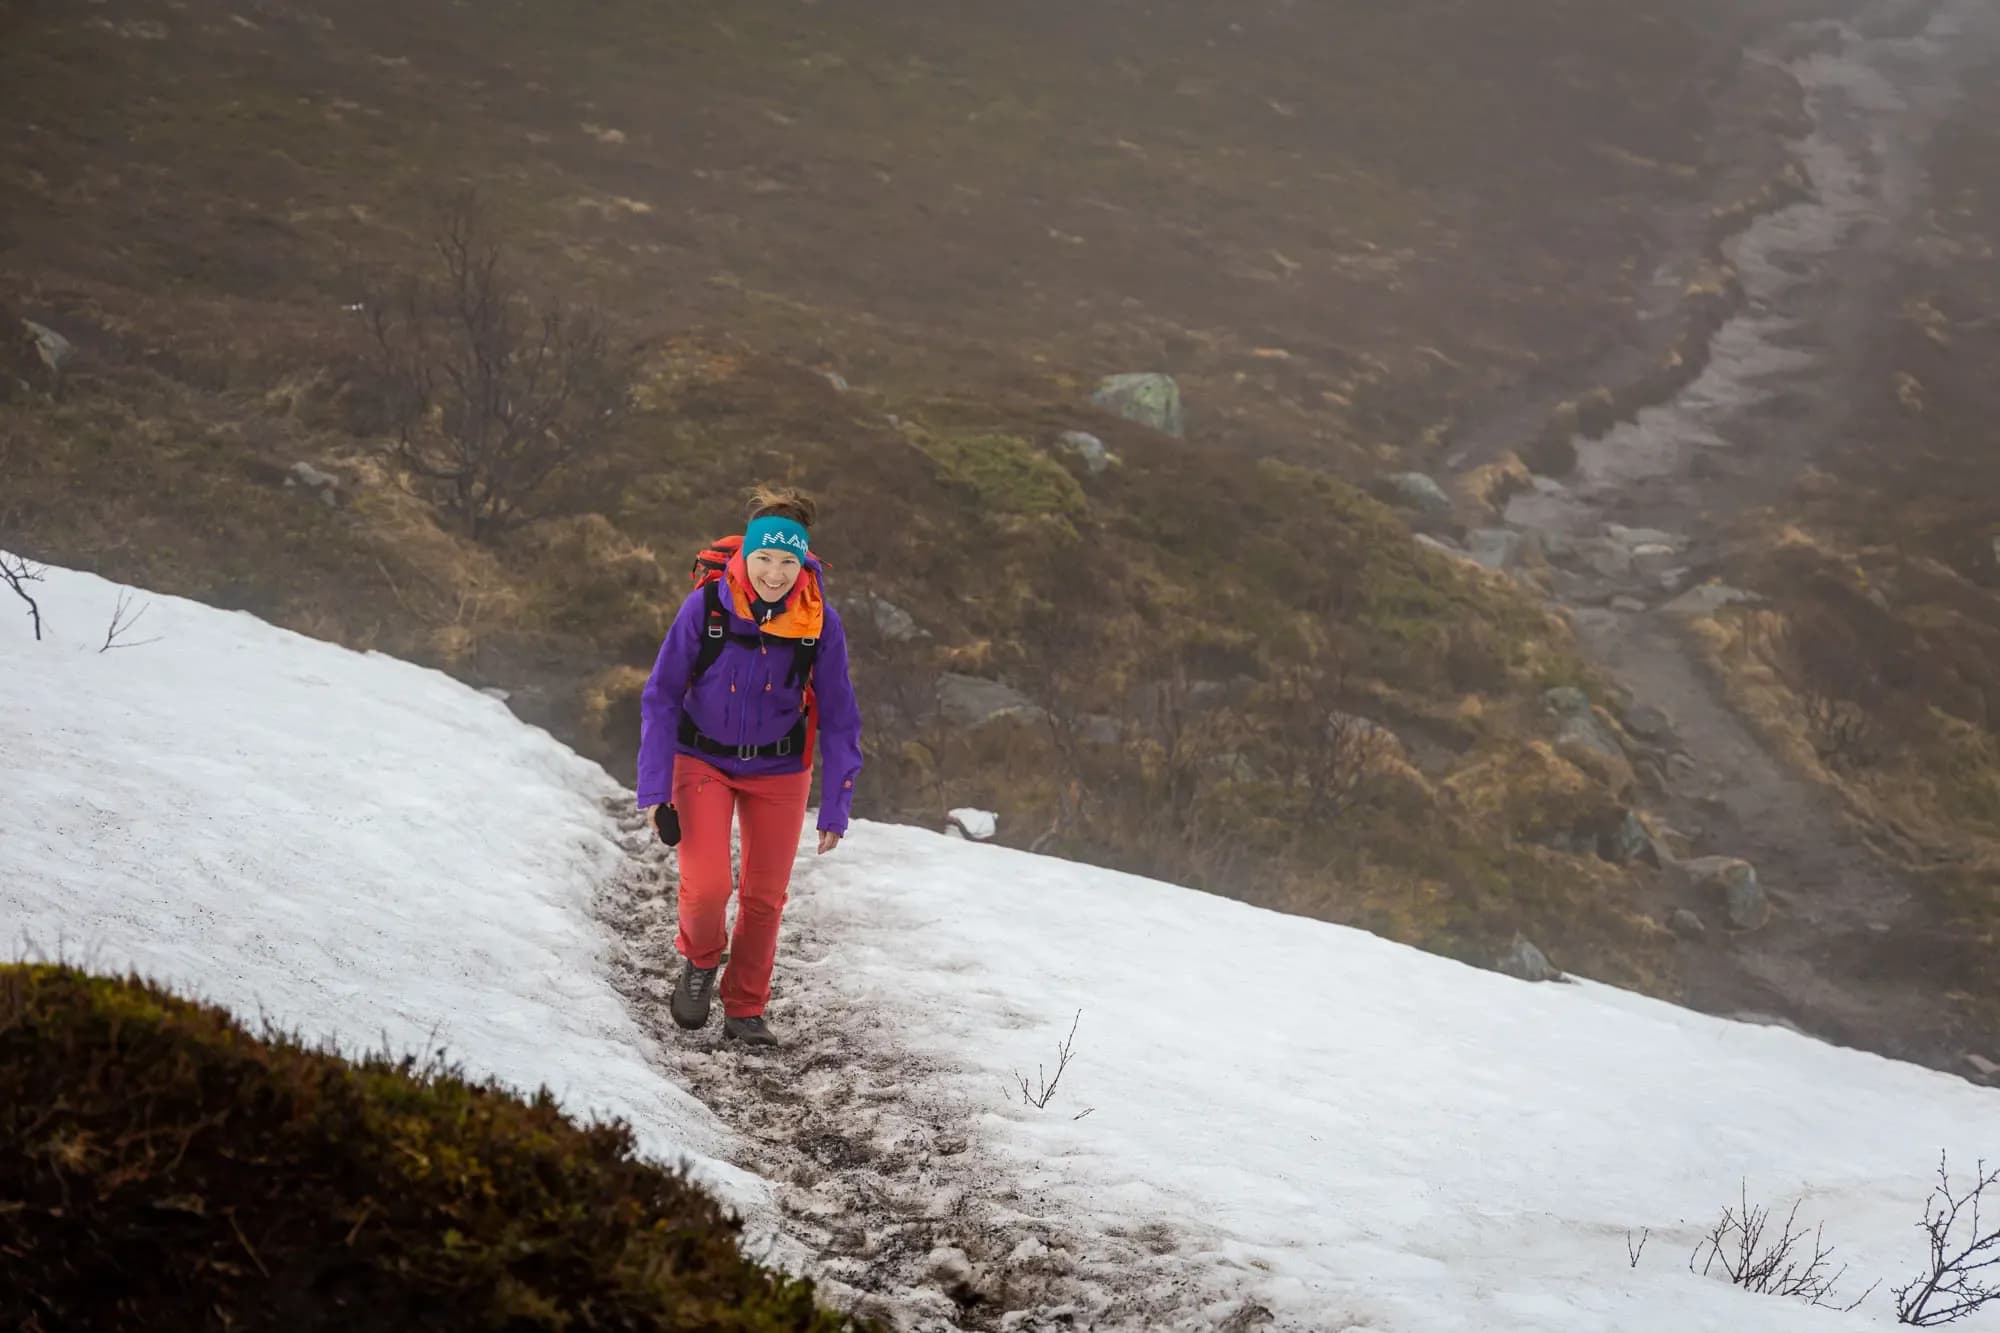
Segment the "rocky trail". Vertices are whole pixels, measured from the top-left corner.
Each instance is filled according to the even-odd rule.
[[[2000,16],[1972,0],[1867,5],[1843,16],[1792,21],[1768,37],[1751,58],[1783,65],[1803,88],[1811,130],[1791,146],[1810,188],[1807,198],[1758,217],[1723,246],[1744,287],[1744,305],[1713,337],[1705,371],[1677,394],[1595,440],[1577,439],[1577,468],[1562,480],[1543,478],[1507,503],[1505,530],[1473,534],[1467,545],[1488,564],[1506,563],[1528,543],[1548,556],[1555,600],[1570,612],[1586,652],[1628,690],[1651,751],[1650,800],[1694,854],[1655,907],[1676,922],[1690,1004],[1712,1012],[1787,1023],[1828,1039],[1965,1073],[1964,1052],[1942,1031],[1920,960],[1932,923],[1892,869],[1860,842],[1834,796],[1786,767],[1727,703],[1686,630],[1689,620],[1746,594],[1705,578],[1732,519],[1783,497],[1812,458],[1842,430],[1848,382],[1868,372],[1869,328],[1884,312],[1882,279],[1923,199],[1918,153],[1971,64],[2000,40]],[[1745,874],[1717,857],[1747,861],[1773,911],[1746,899],[1738,922],[1714,921],[1715,880]],[[1663,265],[1654,281],[1663,291],[1683,281],[1684,255]]]
[[[834,934],[819,918],[812,865],[803,860],[795,877],[775,969],[771,1018],[786,1045],[762,1054],[722,1044],[719,1009],[707,1027],[691,1034],[676,1027],[667,1007],[681,961],[675,949],[677,865],[632,809],[607,807],[620,824],[627,857],[624,872],[601,896],[596,908],[612,939],[611,978],[672,1077],[740,1135],[747,1147],[734,1164],[773,1182],[780,1215],[774,1232],[750,1231],[750,1247],[809,1270],[823,1291],[841,1306],[900,1329],[945,1333],[949,1330],[1215,1327],[1208,1313],[1229,1300],[1173,1273],[1186,1236],[1162,1223],[1123,1237],[1076,1234],[1021,1179],[981,1148],[979,1113],[950,1091],[949,1070],[898,1042],[896,1032],[839,985]],[[1223,1311],[1245,1330],[1263,1322],[1254,1306]]]

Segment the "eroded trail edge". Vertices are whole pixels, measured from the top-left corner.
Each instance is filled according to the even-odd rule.
[[[759,1054],[722,1042],[719,1013],[698,1033],[678,1029],[667,1008],[681,962],[675,949],[677,864],[627,805],[609,806],[628,857],[621,874],[601,891],[596,909],[611,938],[610,976],[670,1077],[712,1110],[743,1142],[731,1163],[771,1181],[780,1214],[772,1258],[797,1260],[835,1305],[899,1328],[929,1330],[1215,1327],[1218,1313],[1264,1321],[1229,1292],[1187,1279],[1162,1281],[1189,1239],[1165,1224],[1122,1237],[1073,1228],[1038,1200],[981,1142],[981,1111],[956,1090],[959,1070],[898,1044],[895,1018],[858,1003],[840,987],[840,942],[814,913],[815,877],[802,857],[780,941],[769,1016],[787,1044]]]
[[[1868,372],[1871,323],[1884,317],[1885,279],[1925,198],[1920,153],[1979,54],[2000,44],[2000,21],[1976,0],[1885,0],[1785,25],[1752,53],[1752,59],[1785,69],[1802,89],[1810,128],[1790,146],[1807,184],[1806,197],[1758,217],[1722,247],[1744,293],[1741,308],[1713,335],[1703,372],[1684,388],[1599,438],[1576,440],[1577,467],[1560,480],[1542,478],[1506,506],[1506,527],[1547,554],[1552,597],[1572,614],[1582,646],[1648,714],[1649,751],[1636,757],[1658,811],[1696,855],[1751,861],[1776,911],[1765,926],[1686,939],[1680,947],[1687,1002],[1710,1012],[1789,1023],[1831,1040],[1958,1070],[1954,1035],[1943,1031],[1922,970],[1886,961],[1920,951],[1937,924],[1892,866],[1861,844],[1838,797],[1791,769],[1729,704],[1696,642],[1705,617],[1752,594],[1704,579],[1726,549],[1733,521],[1755,507],[1783,502],[1799,475],[1843,428],[1851,380]],[[1670,874],[1655,907],[1661,914],[1702,905],[1695,886]]]

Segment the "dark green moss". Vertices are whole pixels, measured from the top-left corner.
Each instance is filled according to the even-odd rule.
[[[1004,434],[920,436],[917,446],[936,462],[946,480],[964,489],[979,509],[993,514],[1074,519],[1082,515],[1086,504],[1082,488],[1068,471],[1025,438]]]
[[[623,1123],[579,1125],[563,1115],[546,1089],[525,1100],[440,1065],[374,1055],[355,1064],[276,1034],[252,1035],[221,1009],[185,1002],[146,982],[95,977],[57,966],[0,967],[0,1321],[11,1327],[71,1330],[146,1327],[189,1329],[830,1330],[853,1326],[816,1306],[811,1285],[768,1272],[739,1253],[737,1221],[685,1177],[637,1158]]]

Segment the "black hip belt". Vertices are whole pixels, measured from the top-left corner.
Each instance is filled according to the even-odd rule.
[[[701,733],[688,715],[683,711],[679,732],[680,743],[702,753],[719,757],[732,757],[742,760],[784,757],[795,755],[803,756],[807,733],[807,721],[802,717],[787,735],[774,742],[760,746],[732,746],[717,741]]]

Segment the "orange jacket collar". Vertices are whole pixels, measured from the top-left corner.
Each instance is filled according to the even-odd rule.
[[[779,637],[798,639],[819,639],[824,625],[824,604],[817,571],[807,564],[786,600],[784,610],[770,620],[758,625],[763,632]],[[732,595],[733,608],[739,617],[756,625],[752,612],[753,597],[744,556],[740,550],[728,562],[725,578]]]

